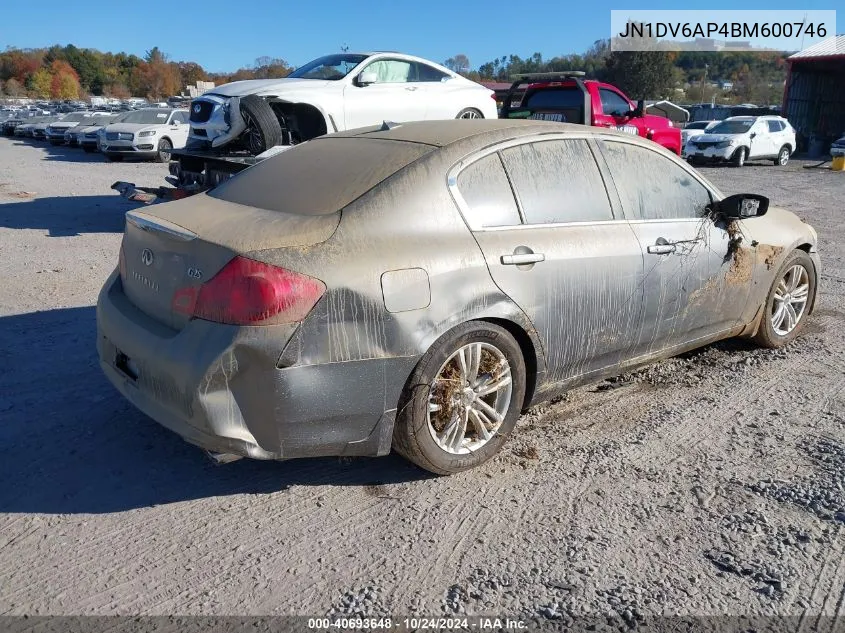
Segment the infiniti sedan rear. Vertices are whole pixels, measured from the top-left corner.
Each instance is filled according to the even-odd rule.
[[[257,164],[206,193],[128,213],[118,266],[101,291],[97,311],[97,345],[102,368],[116,388],[143,412],[192,443],[216,454],[271,459],[334,455],[385,455],[394,449],[429,471],[446,475],[482,464],[502,447],[522,410],[578,386],[727,337],[744,336],[770,348],[787,344],[799,335],[813,309],[820,265],[813,228],[756,194],[725,197],[686,163],[647,140],[598,128],[511,120],[457,120],[369,128],[317,138]]]

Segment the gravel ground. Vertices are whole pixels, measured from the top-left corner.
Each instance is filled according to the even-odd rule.
[[[595,386],[576,390],[557,402],[527,412],[503,453],[482,468],[450,478],[432,478],[394,456],[377,459],[321,459],[274,463],[244,460],[220,467],[125,403],[100,375],[94,348],[94,305],[99,288],[116,263],[124,210],[134,207],[108,189],[114,180],[161,185],[167,168],[153,164],[109,164],[96,155],[2,138],[0,146],[0,440],[6,449],[0,470],[0,614],[328,614],[393,615],[489,614],[565,622],[581,613],[616,615],[630,627],[656,614],[772,614],[845,616],[845,357],[842,352],[845,327],[845,174],[803,169],[799,160],[784,168],[752,164],[742,169],[708,168],[705,174],[725,192],[760,191],[812,223],[819,232],[824,267],[818,308],[802,337],[785,350],[761,350],[743,342],[720,343]]]

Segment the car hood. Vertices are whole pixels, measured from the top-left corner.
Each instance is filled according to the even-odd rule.
[[[156,129],[160,129],[167,126],[164,124],[136,124],[119,123],[115,124],[111,124],[105,127],[106,132],[138,133],[142,131]]]
[[[340,85],[337,80],[324,80],[289,78],[282,79],[252,80],[237,81],[219,86],[204,94],[229,97],[244,96],[252,94],[261,95],[279,95],[305,87],[309,89],[318,89],[333,85]]]
[[[696,141],[709,142],[719,142],[733,140],[738,139],[746,135],[744,134],[714,134],[704,133],[696,136]]]
[[[67,121],[59,120],[48,124],[55,129],[66,129],[70,128],[75,127],[82,122],[71,121]]]
[[[832,145],[841,146],[845,146],[845,136],[843,136],[832,143],[834,144]]]

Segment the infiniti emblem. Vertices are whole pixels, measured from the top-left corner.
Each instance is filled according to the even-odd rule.
[[[201,111],[201,107],[199,104],[195,104],[197,105],[194,105],[193,110],[195,113],[199,113]]]
[[[147,266],[151,266],[154,260],[154,256],[152,251],[148,248],[145,248],[141,253],[141,262]]]

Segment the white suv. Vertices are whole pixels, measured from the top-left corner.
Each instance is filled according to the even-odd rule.
[[[747,160],[770,159],[777,165],[786,165],[796,146],[795,131],[786,119],[778,116],[738,116],[725,119],[702,134],[690,139],[687,143],[686,150],[687,158],[694,164],[705,162],[730,162],[736,166],[742,166]]]

